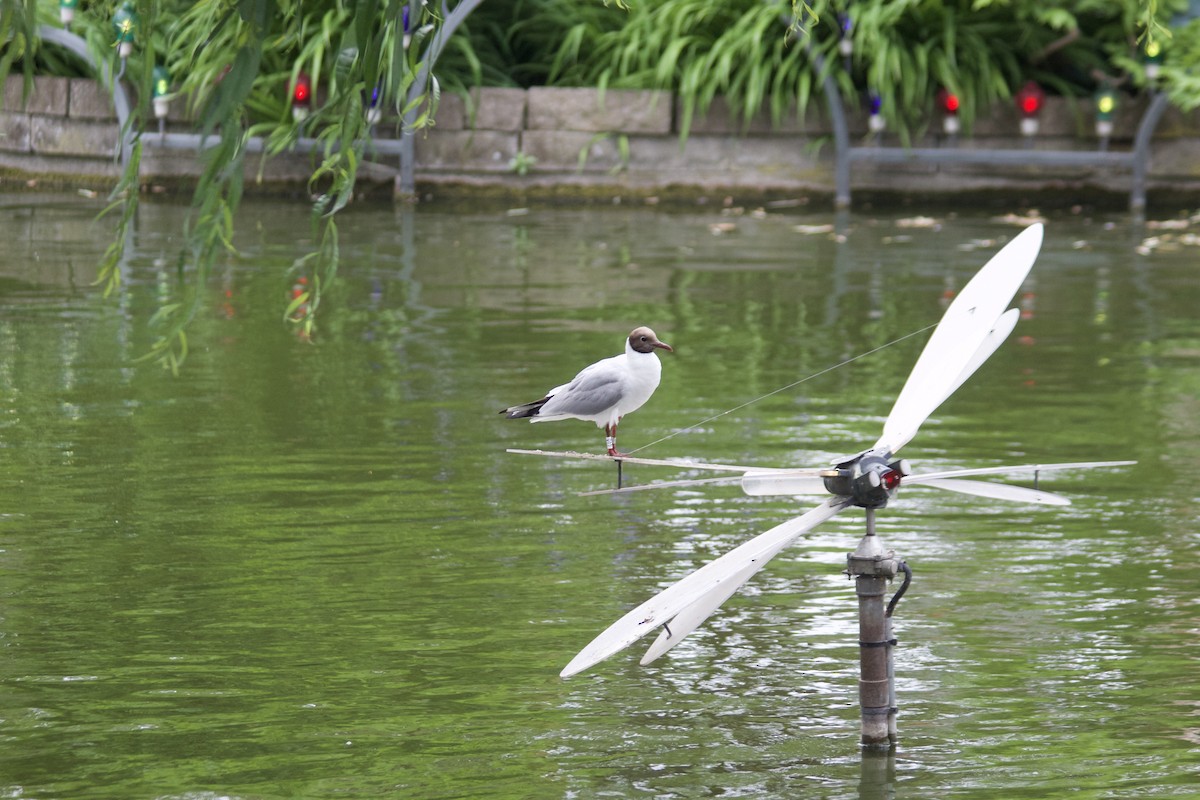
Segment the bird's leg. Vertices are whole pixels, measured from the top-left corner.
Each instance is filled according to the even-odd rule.
[[[605,428],[607,453],[611,457],[619,458],[622,454],[616,448],[616,424],[606,424]],[[622,472],[622,461],[617,460],[617,489],[622,488],[623,479]]]
[[[616,442],[617,424],[606,424],[605,427],[607,454],[611,457],[619,457],[623,455],[616,448]]]

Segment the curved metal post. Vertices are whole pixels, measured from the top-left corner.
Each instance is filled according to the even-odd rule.
[[[848,127],[840,93],[835,82],[829,74],[825,73],[822,80],[823,89],[826,99],[834,138],[835,158],[835,208],[848,208],[851,202],[850,189],[850,147]],[[818,70],[823,71],[823,60],[819,55],[813,54]]]
[[[42,41],[56,44],[66,48],[85,61],[97,76],[98,80],[111,92],[120,130],[120,143],[119,156],[122,165],[128,163],[133,141],[133,133],[130,122],[130,103],[124,87],[119,81],[114,79],[111,66],[108,62],[97,63],[81,37],[68,31],[45,25],[39,25],[38,34]]]
[[[1133,152],[1133,171],[1130,202],[1131,210],[1138,211],[1144,209],[1146,204],[1146,190],[1145,186],[1149,163],[1149,151],[1154,132],[1169,103],[1166,93],[1156,92],[1139,125],[1135,136]]]
[[[466,18],[484,0],[463,0],[450,12],[447,2],[443,0],[441,7],[443,22],[435,31],[424,51],[420,69],[408,94],[406,106],[411,104],[424,93],[434,66],[449,39]],[[413,125],[418,112],[414,109],[407,112],[402,120],[401,139],[400,192],[406,195],[415,194],[415,168],[413,154]],[[412,3],[414,13],[421,7],[416,3]]]
[[[806,39],[806,50],[821,77],[822,90],[825,97],[834,139],[835,163],[835,208],[846,208],[850,207],[850,145],[847,121],[841,96],[835,81],[826,68],[826,62],[812,45],[811,34]]]

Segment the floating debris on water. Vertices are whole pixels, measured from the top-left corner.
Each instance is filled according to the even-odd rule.
[[[941,223],[934,218],[922,216],[899,219],[895,222],[896,227],[905,228],[935,229],[940,228]]]
[[[991,218],[991,221],[1000,223],[1016,225],[1023,227],[1039,222],[1044,223],[1046,220],[1037,209],[1030,209],[1024,214],[1011,213],[996,217]]]
[[[816,235],[833,233],[835,229],[833,224],[814,225],[798,224],[793,226],[793,230],[804,235]]]
[[[975,239],[958,245],[958,249],[962,251],[969,252],[981,249],[989,249],[998,245],[997,239]]]
[[[1186,247],[1195,247],[1200,246],[1200,235],[1193,233],[1176,234],[1172,233],[1166,233],[1158,236],[1146,237],[1135,250],[1139,255],[1147,256],[1157,251],[1166,252],[1177,252]]]
[[[1150,220],[1145,222],[1145,228],[1152,230],[1183,230],[1189,227],[1191,220],[1187,219],[1170,219],[1168,220]]]

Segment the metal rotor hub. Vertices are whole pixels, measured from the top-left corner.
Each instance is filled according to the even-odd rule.
[[[908,463],[902,459],[892,460],[889,452],[867,451],[852,458],[836,464],[830,469],[822,471],[821,476],[828,491],[835,495],[849,497],[854,505],[865,508],[884,508],[896,492],[903,478],[911,472]]]

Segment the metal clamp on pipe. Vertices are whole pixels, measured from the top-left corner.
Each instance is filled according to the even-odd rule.
[[[847,565],[846,574],[851,577],[860,576],[884,577],[890,580],[896,576],[900,570],[900,561],[892,550],[884,551],[878,537],[871,533],[861,539],[858,546],[854,552],[847,555]]]

